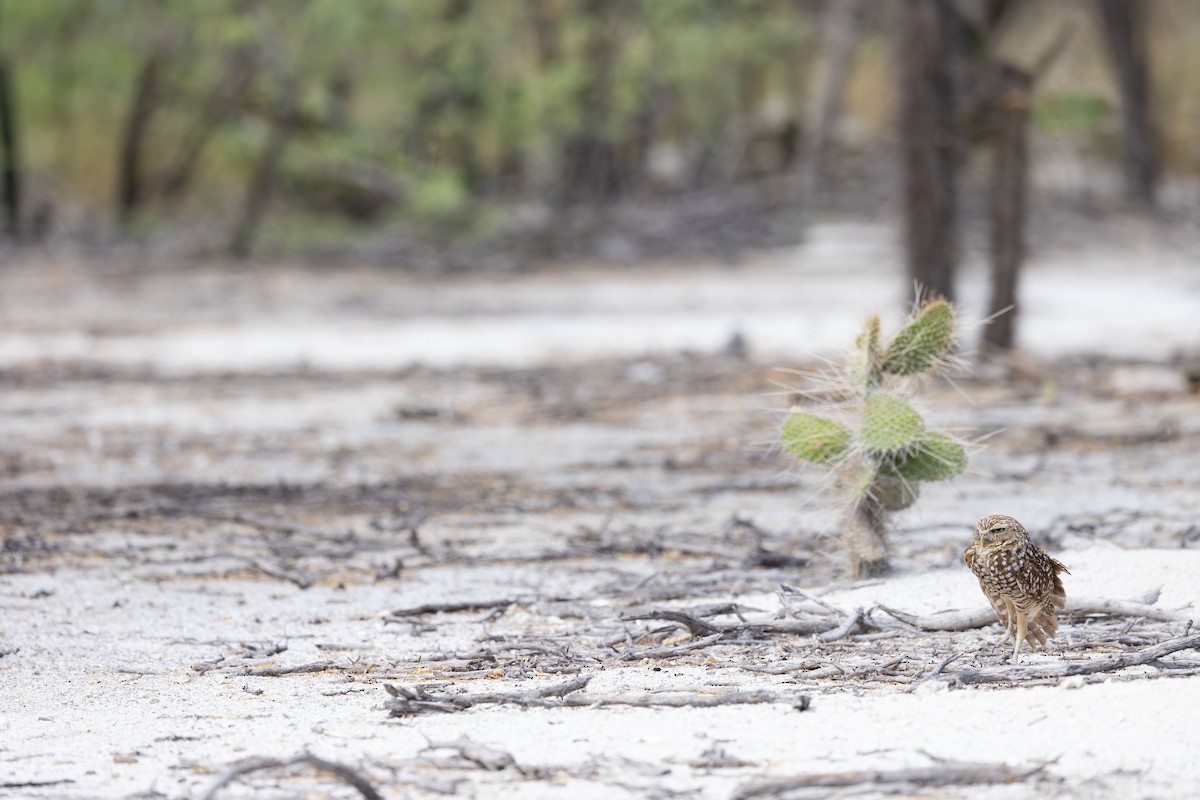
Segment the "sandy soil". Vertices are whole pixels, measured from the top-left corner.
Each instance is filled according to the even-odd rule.
[[[55,260],[16,265],[0,274],[0,682],[0,787],[12,797],[198,797],[247,759],[314,755],[349,767],[386,797],[794,797],[883,794],[940,797],[1190,797],[1200,779],[1200,653],[1184,649],[1140,666],[1062,677],[1033,674],[1140,652],[1189,633],[1200,593],[1200,399],[1189,376],[1200,348],[1200,282],[1193,251],[1150,234],[1041,254],[1028,273],[1021,356],[930,388],[929,414],[969,437],[989,437],[965,477],[924,491],[920,504],[897,517],[893,578],[848,583],[815,472],[795,467],[769,448],[786,399],[773,366],[803,366],[850,336],[866,313],[895,306],[894,237],[879,227],[820,228],[804,249],[739,263],[433,279],[357,270],[103,270]],[[985,607],[975,580],[958,561],[975,518],[1009,512],[1070,567],[1069,596],[1122,601],[1161,588],[1151,615],[1071,615],[1054,645],[1010,669],[998,626],[931,632],[900,622],[881,607],[922,615]],[[253,772],[220,788],[220,797],[359,796],[344,780],[306,764]],[[479,703],[469,698],[542,687],[586,676],[585,702]],[[861,608],[861,621],[839,638],[783,630],[820,615],[836,624]],[[398,716],[386,685],[430,700],[429,713]],[[968,313],[977,306],[983,279],[968,269],[963,296]],[[973,682],[972,673],[1008,669],[1001,681]],[[809,787],[764,783],[812,773]],[[780,587],[804,589],[835,612]],[[667,611],[707,625],[690,631]]]

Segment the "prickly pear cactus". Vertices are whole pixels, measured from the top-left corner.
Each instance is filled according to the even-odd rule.
[[[803,460],[824,465],[836,471],[836,490],[843,508],[846,543],[854,572],[863,577],[887,571],[886,532],[889,512],[905,509],[917,500],[921,482],[946,480],[960,474],[968,464],[965,444],[949,434],[928,430],[924,417],[911,405],[911,378],[935,371],[946,362],[955,340],[954,308],[944,300],[935,300],[925,305],[883,346],[878,316],[870,318],[856,342],[855,351],[839,369],[836,394],[849,399],[828,411],[838,418],[797,410],[785,420],[779,438],[784,449]]]
[[[863,402],[859,438],[862,446],[867,452],[885,455],[903,452],[914,445],[924,432],[924,420],[903,397],[880,390],[869,390]]]
[[[954,341],[954,311],[948,302],[939,300],[926,304],[909,324],[902,328],[889,343],[886,354],[880,365],[882,372],[902,376],[919,374],[935,368],[948,353]]]
[[[799,412],[793,414],[784,424],[781,434],[781,439],[784,447],[805,460],[817,463],[827,463],[842,458],[850,444],[853,437],[852,431],[836,421],[810,414]]]

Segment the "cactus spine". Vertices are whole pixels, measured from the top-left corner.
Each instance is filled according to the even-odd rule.
[[[954,342],[954,310],[945,300],[935,300],[925,305],[883,346],[878,316],[871,317],[856,342],[855,351],[839,371],[837,393],[849,399],[839,405],[839,420],[796,409],[784,422],[780,435],[782,448],[806,461],[826,465],[836,472],[836,487],[843,509],[843,531],[853,571],[862,577],[884,573],[888,567],[885,538],[889,513],[909,507],[917,499],[921,482],[951,479],[963,471],[968,460],[963,443],[947,433],[928,430],[924,419],[909,401],[910,378],[932,372],[945,362]]]

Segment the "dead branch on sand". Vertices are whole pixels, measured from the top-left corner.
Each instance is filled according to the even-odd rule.
[[[1200,634],[1192,634],[1134,652],[1097,656],[1086,661],[1042,665],[1016,666],[948,671],[943,673],[964,684],[1007,681],[1014,682],[1051,678],[1060,678],[1119,670],[1124,668],[1148,664],[1175,652],[1200,647]]]
[[[510,599],[497,599],[499,600],[435,603],[428,603],[413,607],[390,612],[389,618],[402,618],[439,613],[452,613],[466,611],[505,609],[518,601]]]
[[[739,788],[733,796],[737,800],[762,797],[772,797],[807,788],[830,788],[860,786],[899,786],[904,785],[925,787],[1011,783],[1024,780],[1042,771],[1046,764],[1040,764],[1029,767],[1012,767],[1002,764],[966,763],[950,761],[929,767],[886,770],[870,770],[835,773],[815,773],[752,783]]]
[[[305,764],[317,770],[333,774],[354,788],[367,800],[384,800],[381,796],[365,778],[350,768],[342,764],[325,760],[311,754],[307,753],[295,758],[285,760],[262,758],[249,761],[230,768],[222,774],[203,796],[201,800],[215,800],[218,790],[240,777],[252,772],[293,766],[301,764]]]
[[[390,716],[409,716],[427,713],[454,712],[485,704],[505,704],[526,707],[595,707],[614,706],[657,707],[713,707],[723,705],[739,705],[779,703],[791,705],[798,710],[806,710],[812,701],[808,695],[761,690],[739,691],[711,694],[698,691],[629,693],[605,695],[573,695],[591,682],[591,676],[578,676],[566,681],[519,692],[501,692],[468,694],[430,693],[430,686],[397,686],[386,683],[384,688],[393,698],[386,703]]]
[[[732,625],[721,625],[710,623],[688,614],[671,610],[653,610],[621,617],[621,621],[662,620],[676,623],[688,629],[694,636],[719,636],[721,641],[744,641],[765,639],[773,635],[784,634],[801,635],[826,634],[847,628],[835,638],[842,638],[864,621],[862,613],[848,615],[844,621],[831,616],[827,617],[808,616],[804,618],[774,622],[755,622]]]
[[[1178,609],[1165,609],[1153,605],[1158,599],[1158,591],[1154,590],[1131,600],[1117,600],[1105,598],[1068,598],[1064,615],[1071,618],[1090,617],[1127,617],[1163,621],[1186,621],[1189,617],[1186,606]],[[927,631],[963,631],[981,628],[996,622],[996,616],[991,609],[984,608],[971,610],[938,612],[930,615],[916,615],[879,604],[878,609],[911,626]]]

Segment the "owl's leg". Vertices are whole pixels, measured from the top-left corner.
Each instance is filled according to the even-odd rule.
[[[1014,603],[1008,597],[1001,597],[1005,611],[1003,614],[997,613],[1004,628],[1006,637],[1011,637],[1015,636],[1015,622],[1018,611]]]
[[[1024,612],[1017,608],[1015,611],[1016,627],[1014,652],[1013,653],[1013,663],[1019,663],[1019,653],[1020,647],[1027,634],[1027,618]]]

